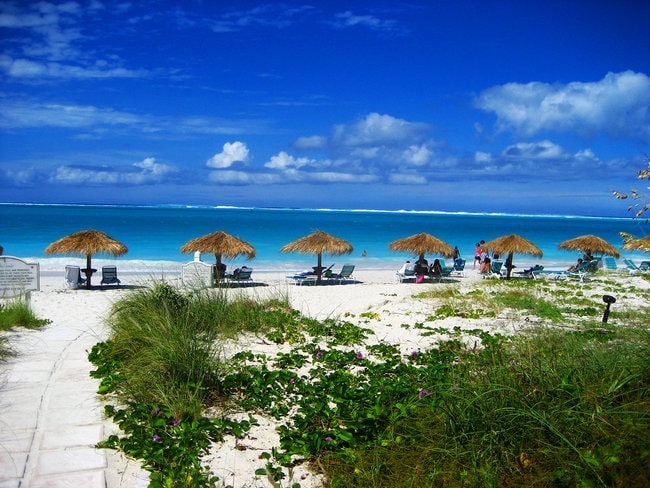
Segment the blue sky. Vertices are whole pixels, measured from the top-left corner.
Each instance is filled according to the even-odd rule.
[[[282,3],[197,1],[18,1],[0,2],[0,201],[48,203],[169,204],[331,208],[356,208],[629,216],[625,204],[613,198],[611,191],[638,188],[637,171],[647,166],[643,155],[650,152],[650,1],[523,1],[289,2]]]

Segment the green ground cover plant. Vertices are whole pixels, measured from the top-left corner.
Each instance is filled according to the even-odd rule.
[[[200,462],[210,442],[217,442],[227,435],[243,436],[258,414],[277,419],[281,443],[263,455],[257,475],[279,486],[300,486],[286,476],[287,469],[305,461],[324,474],[330,487],[366,486],[370,487],[641,486],[650,483],[650,367],[650,315],[646,309],[628,324],[629,312],[615,310],[610,316],[625,326],[611,326],[592,320],[585,297],[565,289],[553,300],[550,288],[537,289],[526,285],[491,286],[463,298],[458,291],[446,292],[444,298],[420,295],[418,299],[431,300],[433,317],[487,318],[494,310],[533,313],[549,324],[509,337],[470,328],[415,326],[448,337],[435,347],[402,354],[396,344],[368,344],[372,331],[346,320],[304,318],[283,299],[264,301],[229,298],[218,291],[182,293],[163,283],[141,290],[115,304],[109,340],[96,346],[91,354],[103,393],[114,395],[121,407],[107,406],[106,411],[125,433],[108,439],[102,446],[123,449],[152,472],[151,486],[217,486],[218,481]],[[244,350],[225,361],[219,353],[225,341],[242,333],[254,334],[291,348],[275,355],[254,354]],[[574,299],[582,311],[572,315],[571,327],[553,328],[552,323],[565,321]],[[231,421],[226,412],[253,412],[247,421]],[[219,406],[220,418],[205,417],[205,408]],[[359,322],[381,321],[379,314],[365,314]]]

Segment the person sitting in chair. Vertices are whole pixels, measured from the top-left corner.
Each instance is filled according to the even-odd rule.
[[[429,270],[429,274],[432,276],[440,276],[442,272],[442,268],[439,259],[435,259]]]
[[[489,274],[491,270],[491,261],[489,257],[485,257],[480,266],[480,273],[487,274]]]
[[[583,261],[583,259],[581,258],[579,258],[576,264],[571,266],[566,270],[569,271],[573,271],[580,267],[582,265]]]

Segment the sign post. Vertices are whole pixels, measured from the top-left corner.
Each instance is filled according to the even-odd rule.
[[[0,298],[9,298],[21,295],[27,292],[40,290],[40,276],[38,263],[28,263],[18,258],[9,256],[0,256]]]

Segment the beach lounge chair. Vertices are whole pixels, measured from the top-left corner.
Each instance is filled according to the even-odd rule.
[[[400,283],[411,280],[415,281],[417,277],[415,273],[415,263],[408,263],[401,269],[396,272],[398,279]]]
[[[225,277],[228,282],[245,283],[249,284],[253,282],[252,277],[253,268],[244,266],[240,269],[236,269],[232,274],[226,274]]]
[[[501,278],[502,276],[501,272],[503,265],[503,261],[497,260],[492,260],[490,264],[490,271],[487,273],[483,273],[483,278],[491,279],[494,278]]]
[[[110,284],[117,284],[118,288],[121,283],[117,276],[117,266],[103,266],[102,269],[102,276],[101,285]]]
[[[296,285],[311,284],[317,284],[317,275],[315,271],[318,268],[314,268],[313,267],[314,271],[304,271],[300,273],[293,275],[286,276],[287,280],[292,280]],[[333,262],[329,267],[324,269],[321,273],[321,279],[331,278],[334,276],[331,270],[335,264]]]
[[[355,268],[355,265],[349,264],[344,264],[341,270],[338,274],[326,277],[328,280],[332,280],[336,281],[340,284],[349,279],[351,276]]]
[[[632,274],[636,274],[646,272],[648,269],[646,264],[645,269],[644,270],[643,262],[641,267],[636,265],[631,259],[624,258],[623,261],[625,264],[629,273]]]
[[[87,281],[81,277],[80,266],[65,265],[65,282],[68,287],[72,289],[77,289],[83,285]]]
[[[438,259],[442,271],[438,274],[431,274],[427,276],[431,279],[440,282],[450,277],[454,269],[453,267],[447,267],[443,259]]]
[[[452,276],[456,276],[463,277],[465,276],[464,270],[466,262],[466,260],[462,259],[458,259],[454,261],[454,263],[453,268],[451,274]]]
[[[544,266],[538,264],[536,265],[523,271],[515,272],[515,274],[519,276],[517,277],[528,279],[536,279],[536,278],[535,274],[540,272],[544,270]]]
[[[616,259],[612,257],[605,257],[604,260],[605,265],[608,270],[617,270],[617,266]]]
[[[578,278],[581,283],[583,282],[588,275],[598,270],[598,262],[593,260],[591,261],[585,261],[575,269],[570,271],[564,270],[542,270],[535,273],[536,276],[549,276],[557,279],[574,278]]]

